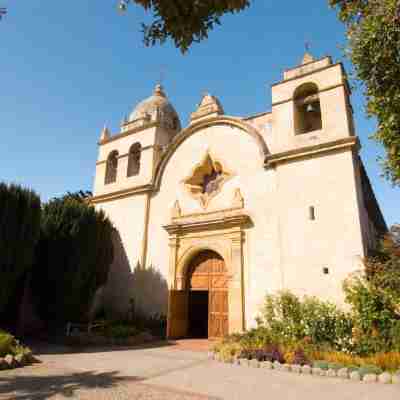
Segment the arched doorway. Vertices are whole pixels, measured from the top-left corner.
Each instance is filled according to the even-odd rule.
[[[169,292],[169,300],[167,330],[167,336],[170,338],[182,338],[186,337],[199,338],[216,338],[225,336],[229,333],[228,300],[229,279],[225,262],[223,258],[217,253],[211,250],[204,250],[195,254],[186,266],[184,270],[181,290],[175,290],[171,289]]]
[[[226,267],[224,260],[219,254],[211,250],[205,250],[193,257],[188,267],[186,277],[186,287],[188,291],[188,336],[193,337],[206,337],[211,338],[222,337],[228,333],[228,281]]]

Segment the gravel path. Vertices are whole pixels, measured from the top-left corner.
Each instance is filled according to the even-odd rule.
[[[373,400],[391,400],[400,399],[400,385],[366,384],[331,378],[324,378],[298,375],[290,373],[223,364],[208,360],[205,351],[196,352],[179,346],[157,348],[83,352],[70,354],[59,347],[53,354],[42,354],[38,357],[44,362],[40,364],[11,371],[0,371],[0,399],[31,400],[54,399],[117,400],[134,399],[153,400],[204,400],[209,399],[244,400],[263,400],[267,399],[290,400]]]
[[[9,371],[0,371],[0,399],[15,400],[75,399],[88,400],[159,400],[163,399],[174,400],[205,400],[211,397],[193,394],[185,391],[145,384],[142,379],[134,377],[125,377],[115,372],[95,372],[89,371],[85,372],[69,369],[52,362],[45,362],[36,365]]]

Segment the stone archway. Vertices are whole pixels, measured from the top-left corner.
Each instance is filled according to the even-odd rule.
[[[191,281],[188,277],[197,257],[204,252],[209,252],[217,254],[217,258],[223,259],[225,271],[225,294],[216,294],[210,301],[220,304],[227,301],[229,313],[226,313],[227,329],[224,324],[223,331],[229,334],[243,331],[245,327],[244,290],[244,281],[243,277],[244,263],[243,244],[245,240],[245,234],[244,229],[251,224],[251,220],[241,207],[199,214],[181,215],[172,218],[171,224],[164,226],[169,235],[169,245],[170,249],[168,286],[169,291],[167,327],[167,338],[180,338],[188,336],[189,322],[189,298]],[[211,332],[211,336],[215,337],[215,333]],[[207,281],[210,282],[210,273]],[[193,281],[195,285],[201,285]],[[213,287],[217,287],[216,281]]]
[[[187,273],[188,307],[188,335],[192,337],[198,337],[217,338],[222,337],[228,334],[228,288],[229,280],[224,259],[217,253],[211,250],[204,250],[192,258]]]

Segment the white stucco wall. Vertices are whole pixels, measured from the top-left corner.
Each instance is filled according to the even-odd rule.
[[[166,167],[162,180],[160,192],[154,196],[151,203],[149,237],[149,252],[148,261],[159,268],[164,276],[168,275],[169,250],[167,233],[162,227],[170,222],[170,210],[177,199],[184,215],[203,211],[198,202],[190,196],[183,187],[182,180],[188,176],[195,165],[199,163],[208,151],[235,175],[225,184],[220,194],[212,200],[206,211],[212,211],[230,208],[235,189],[239,188],[245,200],[245,209],[255,225],[246,232],[245,255],[245,296],[247,304],[247,313],[250,321],[256,310],[255,305],[267,292],[280,288],[280,279],[277,234],[277,218],[272,201],[275,185],[274,171],[266,171],[263,167],[263,158],[255,141],[249,134],[237,128],[229,126],[214,126],[195,133],[179,146]]]
[[[133,274],[137,265],[140,261],[142,244],[144,232],[145,200],[145,195],[138,195],[106,202],[96,205],[96,209],[102,209],[110,219],[118,231],[119,237],[114,238],[114,246],[115,252],[114,261],[111,267],[107,284],[102,293],[104,307],[111,313],[118,314],[124,314],[129,308],[129,300],[135,297],[135,290],[133,279]]]
[[[188,194],[182,182],[191,172],[194,166],[200,162],[208,151],[234,175],[223,187],[222,191],[211,202],[206,211],[214,211],[230,208],[235,190],[239,187],[244,198],[246,212],[251,218],[253,226],[247,229],[244,247],[244,286],[245,308],[247,327],[253,326],[265,295],[284,288],[303,294],[313,295],[342,303],[342,281],[348,274],[359,267],[360,258],[364,255],[351,150],[347,150],[279,165],[274,169],[266,170],[263,165],[263,158],[255,141],[249,134],[235,127],[218,125],[206,128],[193,134],[178,147],[168,162],[162,177],[160,189],[151,199],[149,218],[147,267],[152,266],[159,271],[166,286],[168,280],[170,249],[168,243],[168,234],[162,226],[170,223],[171,209],[177,199],[184,214],[204,212],[199,203]],[[104,203],[100,206],[107,214],[119,230],[130,269],[134,268],[140,258],[144,234],[145,195],[137,195]],[[107,292],[109,301],[127,304],[128,298],[122,294],[129,281],[127,275],[121,274],[122,279],[113,278]],[[166,310],[167,296],[165,291],[162,296],[147,295],[146,308],[155,311]],[[316,220],[309,220],[309,206],[315,206]],[[323,274],[323,267],[329,267],[329,275]]]
[[[339,303],[343,303],[342,283],[349,273],[360,267],[360,260],[364,255],[363,245],[351,151],[347,150],[334,154],[326,154],[319,157],[283,164],[278,167],[277,212],[280,216],[280,231],[282,247],[281,263],[283,271],[285,287],[300,294],[313,295]],[[309,220],[309,206],[315,207],[315,220]],[[329,268],[329,275],[324,275],[323,267]]]

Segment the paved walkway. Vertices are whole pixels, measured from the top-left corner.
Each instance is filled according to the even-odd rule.
[[[0,399],[31,400],[53,399],[116,400],[138,399],[149,400],[198,400],[202,399],[257,400],[273,399],[286,400],[373,400],[391,400],[400,399],[400,386],[390,385],[356,383],[342,380],[298,375],[289,373],[221,364],[207,359],[206,352],[187,350],[187,346],[179,345],[155,348],[73,353],[63,352],[62,348],[56,349],[55,354],[43,354],[39,356],[43,363],[17,370],[0,372]]]

